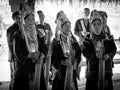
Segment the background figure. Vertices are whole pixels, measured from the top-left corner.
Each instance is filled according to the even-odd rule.
[[[38,32],[42,38],[43,37],[44,37],[45,40],[47,40],[47,35],[48,31],[50,31],[52,36],[52,33],[53,35],[51,28],[49,24],[44,21],[45,20],[45,16],[43,12],[41,11],[39,11],[37,12],[40,20],[40,24],[37,24],[37,28]],[[46,42],[46,44],[47,44],[47,43]],[[43,36],[42,36],[42,35],[43,35]]]
[[[38,24],[36,25],[39,38],[38,39],[42,42],[40,43],[44,43],[47,47],[48,49],[49,47],[49,40],[48,42],[49,38],[51,38],[51,37],[53,34],[51,28],[49,24],[45,22],[45,16],[43,12],[43,11],[40,10],[37,12],[40,20],[40,24]],[[46,67],[47,61],[48,60],[46,56],[45,55],[44,66],[44,77],[46,77],[46,71],[47,65]],[[49,31],[50,33],[50,37],[49,36]],[[47,52],[48,52],[48,51],[47,50]],[[46,61],[46,59],[47,59],[47,60]],[[46,83],[47,83],[47,82],[46,81]],[[51,40],[51,39],[50,39],[50,40]]]
[[[90,27],[89,18],[88,18],[90,13],[90,9],[88,8],[84,8],[83,13],[84,17],[83,15],[83,18],[77,20],[75,24],[74,33],[75,35],[79,37],[79,44],[81,48],[81,52],[84,47],[83,46],[84,37],[86,37],[90,32]],[[78,71],[80,75],[81,68],[81,65],[80,63]],[[83,59],[84,58],[82,53],[81,55],[81,59]],[[87,72],[87,67],[85,72],[86,74]],[[87,62],[86,63],[87,65]],[[86,75],[85,76],[86,78]]]
[[[93,10],[91,13],[90,20],[91,28],[91,32],[88,36],[87,38],[86,36],[84,43],[83,41],[84,46],[83,50],[83,54],[87,59],[88,65],[87,63],[88,72],[87,70],[86,90],[98,90],[98,84],[99,80],[98,82],[99,66],[99,61],[101,57],[104,61],[105,59],[105,81],[104,79],[105,83],[105,90],[113,90],[112,77],[113,74],[112,69],[112,60],[116,52],[116,47],[114,41],[114,39],[112,38],[107,38],[104,32],[102,32],[104,28],[103,25],[103,19],[97,10]],[[101,52],[101,47],[99,50],[98,47],[100,47],[104,46],[103,50],[105,51]]]
[[[88,33],[89,35],[90,29],[89,18],[88,17],[90,13],[90,9],[88,8],[84,8],[83,13],[84,17],[83,15],[83,18],[77,20],[75,24],[74,33],[76,35],[79,37],[79,44],[81,45],[83,40],[83,36],[84,38]]]
[[[108,25],[107,24],[107,20],[108,16],[106,12],[104,11],[99,11],[99,12],[103,19],[104,31],[108,37],[108,39],[111,35],[111,32]]]
[[[71,49],[70,50],[70,45],[72,46],[72,50],[74,50],[71,52],[74,52],[75,57],[73,57],[74,59],[72,61],[72,65],[74,66],[74,70],[70,72],[72,72],[73,73],[72,80],[71,88],[76,88],[74,89],[78,90],[77,79],[76,72],[76,68],[78,67],[80,60],[81,62],[80,56],[81,58],[81,50],[78,44],[72,35],[70,31],[71,27],[71,24],[63,11],[61,11],[57,14],[60,14],[60,17],[56,19],[59,19],[61,23],[60,28],[60,34],[56,34],[56,37],[53,39],[52,46],[53,44],[52,49],[52,53],[51,62],[54,67],[55,67],[56,71],[57,69],[55,77],[53,81],[52,90],[64,90],[66,77],[66,70],[68,66],[69,68],[70,64],[68,57],[69,53]]]
[[[15,32],[19,31],[19,20],[20,16],[19,18],[19,12],[17,11],[18,12],[14,12],[12,15],[12,19],[14,20],[14,24],[7,29],[7,39],[9,50],[9,56],[8,60],[10,63],[11,79],[10,85],[9,89],[11,90],[13,88],[14,76],[14,71],[15,73],[14,68],[15,68],[14,64],[15,66],[14,60],[15,58],[13,52],[13,41]]]
[[[106,35],[107,38],[112,39],[110,38],[114,39],[112,33],[111,35],[111,31],[108,25],[107,24],[107,20],[108,16],[106,12],[104,11],[99,11],[99,12],[103,19],[103,25],[104,29],[103,30],[105,31],[103,31]],[[112,65],[114,68],[114,63],[112,61]]]

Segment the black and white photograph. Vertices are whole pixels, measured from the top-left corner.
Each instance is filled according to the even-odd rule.
[[[120,0],[0,0],[0,90],[120,90]]]

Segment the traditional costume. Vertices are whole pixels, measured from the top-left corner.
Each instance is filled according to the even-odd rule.
[[[45,56],[46,52],[47,47],[44,45],[45,44],[41,42],[38,35],[37,34],[37,33],[33,17],[34,17],[33,14],[30,14],[24,17],[25,21],[25,25],[21,25],[22,29],[22,30],[17,31],[14,38],[14,48],[15,62],[16,66],[15,67],[15,72],[14,89],[12,90],[22,90],[22,89],[26,90],[30,90],[29,81],[32,80],[34,81],[34,77],[33,74],[34,76],[35,70],[35,63],[34,59],[37,58],[37,60],[39,60],[42,53],[43,53]],[[45,82],[44,78],[44,74],[42,70],[41,75],[41,90],[46,90]],[[36,52],[40,52],[40,54],[38,55],[36,55]],[[32,75],[33,77],[31,78]],[[27,24],[28,23],[30,24]]]
[[[87,75],[86,79],[87,77],[86,84],[86,90],[98,90],[98,82],[99,66],[99,56],[100,58],[101,54],[103,54],[102,59],[105,60],[105,81],[104,79],[105,83],[105,90],[113,90],[112,77],[113,73],[112,70],[112,66],[113,58],[116,52],[116,46],[114,42],[114,40],[111,36],[111,38],[107,38],[105,34],[102,29],[100,34],[98,35],[93,32],[92,32],[86,37],[84,42],[83,43],[84,46],[83,51],[83,55],[85,56],[88,63],[87,66]],[[99,11],[94,10],[91,14],[90,22],[91,20],[91,25],[97,20],[101,23],[102,23],[102,19],[98,12]],[[98,53],[99,47],[100,46],[103,45],[103,49],[100,53],[99,51]],[[106,58],[107,55],[107,60]],[[101,43],[102,41],[102,45]]]
[[[66,77],[67,67],[69,67],[69,64],[67,62],[69,59],[70,55],[73,56],[71,59],[72,64],[70,64],[74,67],[73,71],[70,71],[73,73],[72,78],[73,79],[68,81],[71,82],[71,90],[74,88],[74,90],[78,90],[77,80],[76,69],[78,66],[81,60],[81,50],[78,44],[75,39],[70,32],[70,26],[71,28],[69,20],[67,19],[65,14],[62,12],[64,11],[60,11],[59,13],[64,15],[60,15],[60,16],[59,20],[63,20],[59,22],[61,22],[60,32],[60,36],[58,32],[57,35],[58,37],[59,35],[59,38],[57,37],[53,39],[52,46],[52,52],[51,61],[52,65],[56,68],[57,72],[56,70],[56,75],[53,81],[52,90],[65,90],[66,81]],[[69,53],[72,52],[72,54]],[[70,33],[65,33],[68,32]],[[74,56],[73,54],[74,52]]]

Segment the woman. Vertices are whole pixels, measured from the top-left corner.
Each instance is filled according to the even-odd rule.
[[[106,12],[104,11],[99,11],[99,12],[103,19],[104,31],[108,37],[108,39],[111,35],[111,32],[109,26],[107,24],[107,20],[108,16]]]
[[[20,30],[16,32],[14,39],[14,54],[16,59],[15,60],[16,65],[15,72],[14,89],[12,90],[27,90],[31,89],[29,87],[29,83],[30,79],[33,79],[34,81],[34,75],[33,77],[35,70],[35,63],[38,63],[40,59],[40,57],[43,58],[46,53],[46,50],[44,50],[45,45],[42,45],[45,43],[41,43],[39,38],[38,36],[37,38],[37,32],[35,27],[35,23],[34,16],[33,14],[29,14],[24,17],[25,25],[20,24],[21,28]],[[46,90],[46,88],[44,80],[44,75],[42,71],[41,79],[42,85],[41,89]],[[30,77],[33,76],[32,78]]]
[[[114,41],[114,39],[112,38],[107,38],[105,34],[106,34],[103,29],[104,29],[103,24],[103,20],[101,16],[97,10],[93,10],[91,13],[90,20],[91,28],[91,32],[85,39],[84,44],[83,42],[84,47],[83,50],[83,54],[87,59],[88,64],[87,65],[88,70],[87,73],[86,86],[86,90],[96,90],[100,89],[98,88],[98,84],[99,80],[98,82],[99,66],[99,60],[101,57],[104,61],[105,59],[105,78],[104,83],[105,81],[105,86],[104,90],[113,90],[112,79],[112,74],[113,76],[112,69],[112,60],[116,52],[116,47]]]
[[[52,53],[51,62],[52,64],[56,69],[57,70],[56,75],[53,81],[53,83],[52,90],[65,90],[66,82],[67,82],[66,77],[67,77],[66,74],[69,67],[74,66],[73,72],[72,70],[71,73],[73,73],[71,82],[70,88],[73,89],[74,87],[74,90],[78,90],[76,75],[76,69],[78,65],[81,60],[80,58],[81,52],[81,50],[78,44],[75,39],[72,35],[71,30],[70,32],[71,27],[71,23],[70,22],[67,18],[63,11],[60,11],[57,16],[56,23],[58,24],[59,21],[59,25],[56,25],[60,28],[59,29],[58,31],[56,31],[56,36],[53,41],[52,46],[53,44],[52,49]],[[71,59],[69,57],[70,55],[72,56]],[[72,49],[72,52],[75,52],[73,53],[71,53],[71,52]],[[58,29],[59,28],[56,28],[56,30]],[[71,60],[71,63],[70,61]]]

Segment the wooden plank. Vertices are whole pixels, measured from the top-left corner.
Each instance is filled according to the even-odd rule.
[[[50,88],[48,88],[49,86],[49,77],[50,79],[49,74],[51,63],[51,45],[50,45],[47,57],[46,64],[46,78],[45,78],[47,90]]]
[[[64,90],[72,90],[72,84],[73,72],[73,66],[69,67],[67,67],[66,71],[65,84]]]
[[[46,58],[46,75],[45,79],[47,90],[49,89],[49,77],[50,79],[49,75],[51,63],[51,59],[52,51],[51,38],[51,34],[52,36],[51,31],[48,31],[47,35],[47,39],[48,51]]]
[[[76,89],[73,81],[73,69],[72,60],[73,62],[75,52],[74,51],[72,47],[72,44],[70,47],[70,54],[68,58],[69,64],[71,65],[67,66],[66,70],[65,83],[64,90],[75,90]]]
[[[35,75],[34,86],[34,90],[40,90],[40,84],[41,74],[43,63],[43,57],[42,55],[40,59],[41,59],[37,64],[36,62],[35,69]]]
[[[98,54],[99,52],[99,58],[98,56],[99,60],[99,67],[98,80],[98,90],[105,90],[105,60],[103,60],[103,56],[105,52],[104,44],[104,40],[102,40],[101,43],[97,42],[97,46],[96,50]]]
[[[98,83],[98,90],[104,90],[105,88],[105,81],[104,83],[105,77],[105,60],[100,59],[99,62],[99,70]]]

